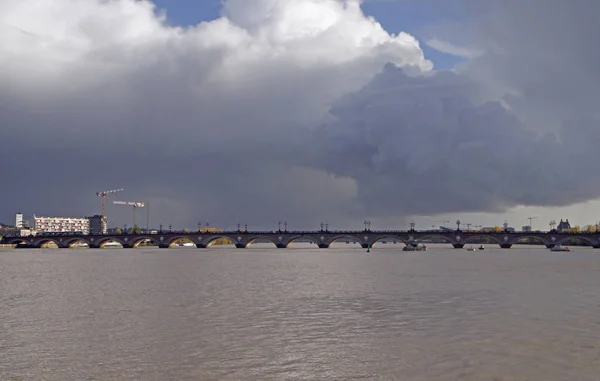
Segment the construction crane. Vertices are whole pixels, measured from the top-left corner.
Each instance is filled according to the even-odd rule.
[[[108,194],[116,193],[124,190],[122,189],[115,189],[117,190],[112,190],[106,191],[96,192],[96,195],[100,197],[101,197],[101,215],[103,221],[105,216],[104,210],[105,212],[105,199]]]
[[[533,219],[537,219],[540,217],[530,217],[526,218],[529,220],[529,227],[531,231],[533,231],[532,226],[532,221]]]
[[[136,209],[139,208],[146,206],[144,202],[136,202],[118,201],[113,201],[113,204],[124,205],[133,207],[133,228],[137,227],[136,222]]]

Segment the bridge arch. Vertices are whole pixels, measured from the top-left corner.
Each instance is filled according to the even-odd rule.
[[[331,244],[341,241],[344,242],[356,242],[359,244],[363,243],[364,239],[361,237],[356,236],[352,235],[340,235],[332,237],[329,241],[327,245],[331,246]],[[327,238],[322,242],[321,243],[320,236],[319,236],[317,241],[315,241],[317,244],[322,243],[327,243]]]
[[[287,241],[283,241],[282,243],[286,248],[291,246],[289,245],[300,240],[302,244],[303,243],[317,244],[318,242],[317,241],[318,237],[313,236],[301,235],[298,235],[294,236],[290,237],[292,238],[287,237]],[[311,241],[309,242],[304,242],[306,241]]]
[[[139,245],[145,241],[151,241],[154,245],[158,246],[159,244],[158,240],[150,236],[143,236],[139,237],[135,237],[134,239],[132,239],[130,243],[133,248],[135,248],[139,247]]]
[[[380,236],[375,238],[371,244],[372,246],[379,243],[385,240],[386,242],[390,240],[394,242],[406,244],[407,242],[404,238],[394,235],[388,235],[384,236]]]
[[[423,241],[434,239],[443,241],[450,244],[454,244],[457,242],[443,235],[434,234],[430,234],[415,239],[414,242],[422,243]]]
[[[496,244],[500,245],[505,244],[499,238],[493,235],[475,235],[477,236],[472,236],[465,239],[464,242],[465,244],[469,243],[473,243],[475,241],[481,240],[481,238],[486,238],[492,241]],[[480,243],[482,242],[478,242],[476,243]]]
[[[101,236],[96,239],[95,238],[93,242],[90,242],[90,245],[92,245],[96,247],[103,248],[107,243],[111,242],[115,242],[119,244],[124,247],[126,246],[126,243],[121,239],[115,237],[109,236],[110,237]]]
[[[10,245],[17,245],[17,246],[21,245],[26,246],[33,245],[33,244],[30,239],[30,241],[29,241],[24,238],[20,237],[12,237],[14,238],[9,238],[5,240],[6,243]]]
[[[544,245],[549,245],[553,243],[550,239],[545,239],[539,236],[533,235],[525,235],[519,237],[508,243],[512,245],[524,244],[528,244],[527,243],[523,243],[523,240],[528,240],[537,242]]]
[[[229,241],[231,245],[235,245],[237,241],[236,237],[232,237],[227,235],[216,235],[212,236],[208,237],[210,238],[204,239],[201,243],[202,246],[207,248],[213,246],[217,240],[221,239],[225,239]]]
[[[271,243],[277,247],[278,245],[283,244],[283,240],[280,242],[278,242],[271,237],[266,237],[268,236],[262,237],[261,237],[255,236],[257,237],[252,237],[245,241],[246,247],[248,247],[253,244],[256,243],[256,240],[262,240],[267,241]],[[234,241],[233,241],[234,243],[236,242]]]
[[[176,243],[181,242],[187,242],[192,243],[195,245],[196,243],[192,238],[191,236],[181,235],[183,236],[176,236],[163,241],[162,243],[158,243],[156,240],[158,246],[159,245],[164,245],[169,247],[169,248],[173,247]],[[146,237],[145,236],[144,240],[149,239],[155,242],[152,238]]]
[[[585,236],[581,236],[577,235],[579,236],[565,237],[560,239],[555,242],[557,244],[563,245],[568,244],[569,241],[574,240],[579,240],[587,243],[588,245],[593,246],[597,244],[590,238]]]
[[[75,244],[79,242],[83,243],[89,246],[90,246],[90,242],[88,240],[81,238],[75,237],[77,238],[73,238],[69,239],[62,243],[64,246],[70,248]]]
[[[39,240],[34,243],[34,246],[37,247],[41,248],[49,244],[51,244],[55,245],[60,248],[61,244],[61,242],[59,242],[59,240],[48,238],[44,238]]]

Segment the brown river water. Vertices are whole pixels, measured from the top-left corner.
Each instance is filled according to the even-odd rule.
[[[600,250],[577,248],[572,253],[554,253],[540,247],[514,247],[508,251],[489,246],[483,251],[470,252],[440,245],[426,252],[401,252],[401,245],[378,245],[369,254],[355,245],[340,243],[328,250],[300,244],[284,250],[257,244],[246,250],[223,247],[204,249],[140,249],[0,250],[0,381],[25,380],[355,380],[529,380],[600,380]]]

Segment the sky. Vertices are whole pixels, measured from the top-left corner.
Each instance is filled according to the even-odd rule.
[[[0,6],[0,158],[3,166],[0,222],[13,222],[15,213],[80,216],[100,213],[97,191],[121,188],[125,190],[108,198],[107,212],[110,227],[131,224],[132,210],[111,201],[147,201],[151,227],[193,228],[200,223],[227,228],[246,223],[250,229],[271,229],[286,220],[290,229],[312,229],[324,222],[337,229],[359,229],[367,219],[373,228],[406,228],[413,219],[420,229],[463,222],[487,227],[507,223],[518,228],[533,220],[533,228],[546,229],[550,221],[564,218],[581,225],[596,223],[600,192],[595,162],[600,133],[598,109],[600,73],[593,44],[600,29],[592,16],[600,11],[600,5],[590,0],[544,0],[489,2],[470,0],[236,0],[214,1],[54,0],[2,0]]]

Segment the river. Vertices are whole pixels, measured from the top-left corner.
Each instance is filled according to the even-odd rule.
[[[508,251],[488,246],[485,251],[469,252],[438,244],[426,252],[402,252],[399,245],[381,244],[368,253],[356,245],[338,244],[326,251],[303,243],[284,250],[261,244],[242,250],[226,247],[200,249],[0,250],[0,380],[203,380],[480,380],[560,380],[597,381],[600,374],[600,250],[577,248],[572,253],[554,253],[539,247],[514,247]]]

